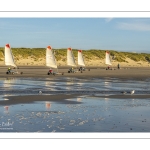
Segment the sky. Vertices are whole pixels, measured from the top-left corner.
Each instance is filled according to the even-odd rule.
[[[8,43],[13,47],[41,48],[45,48],[50,45],[54,48],[66,48],[71,47],[74,49],[80,49],[85,50],[94,49],[111,50],[133,52],[137,52],[141,53],[142,52],[150,53],[150,18],[106,18],[100,17],[102,18],[67,18],[69,17],[59,18],[48,18],[41,18],[0,18],[0,47],[4,47]]]

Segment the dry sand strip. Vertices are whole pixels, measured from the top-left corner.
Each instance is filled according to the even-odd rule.
[[[4,101],[0,101],[0,105],[10,105],[21,104],[32,103],[38,101],[44,101],[55,102],[65,104],[81,104],[82,102],[67,100],[65,99],[70,99],[78,97],[80,95],[74,94],[68,95],[61,94],[57,95],[35,95],[19,96],[12,96],[4,97],[10,100]]]
[[[55,102],[63,104],[81,104],[82,102],[70,100],[66,100],[69,99],[76,98],[80,96],[79,94],[75,94],[67,95],[62,94],[58,95],[35,95],[19,96],[14,96],[4,97],[10,99],[6,101],[0,101],[0,105],[8,105],[23,104],[32,103],[40,101],[44,101]],[[101,98],[118,99],[150,99],[150,95],[146,94],[148,95],[133,94],[135,95],[110,95],[94,96],[88,96],[90,97]]]
[[[143,94],[139,94],[129,95],[131,94],[126,95],[122,94],[123,95],[108,95],[96,96],[92,96],[98,98],[103,98],[116,99],[149,99],[150,97],[150,95],[146,94],[148,95]]]
[[[64,68],[60,68],[59,71],[61,73],[62,73],[63,71],[64,75],[58,74],[60,75],[54,75],[56,76],[51,75],[47,75],[48,69],[49,68],[43,67],[44,68],[40,67],[35,66],[37,67],[21,67],[17,70],[24,73],[22,75],[20,74],[8,75],[6,74],[7,68],[5,67],[0,67],[0,77],[6,78],[11,77],[26,77],[43,78],[49,78],[66,77],[70,77],[85,78],[116,78],[133,79],[138,79],[143,80],[146,78],[150,78],[150,68],[139,67],[133,68],[135,67],[129,68],[123,68],[119,69],[119,70],[115,68],[116,69],[111,70],[107,70],[104,68],[97,67],[93,68],[91,68],[89,72],[88,68],[87,70],[82,72],[82,74],[79,70],[77,73],[68,73],[68,69]]]

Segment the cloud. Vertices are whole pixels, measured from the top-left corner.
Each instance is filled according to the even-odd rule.
[[[135,20],[131,22],[119,22],[117,25],[118,28],[123,30],[127,30],[142,31],[150,31],[150,21],[149,23],[150,20],[144,20],[140,19],[142,20]]]
[[[113,18],[106,18],[105,20],[107,23],[113,20]]]

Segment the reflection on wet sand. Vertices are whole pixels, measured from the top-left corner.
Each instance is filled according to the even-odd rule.
[[[9,113],[9,106],[4,106],[4,113],[7,114]]]
[[[149,132],[150,130],[149,124],[150,124],[149,114],[150,102],[150,86],[149,81],[135,82],[129,80],[126,82],[116,79],[112,79],[106,80],[94,78],[95,79],[80,80],[68,78],[64,78],[59,80],[60,81],[49,78],[45,79],[21,79],[17,79],[7,80],[0,80],[0,92],[1,96],[0,105],[0,118],[2,122],[9,120],[14,122],[12,132],[131,132],[131,128],[133,132]],[[130,91],[135,88],[136,92],[134,95],[128,94],[122,94],[121,91]],[[6,130],[0,130],[0,132],[9,132]],[[42,94],[39,94],[39,91],[42,91]]]
[[[109,100],[109,98],[104,98],[105,100]]]
[[[6,78],[3,80],[3,84],[1,85],[2,87],[12,89],[13,88],[13,84],[17,81],[13,78]]]
[[[82,101],[82,99],[83,98],[79,97],[78,96],[77,101]]]
[[[49,102],[45,102],[45,106],[46,110],[50,110],[51,106],[51,103]]]

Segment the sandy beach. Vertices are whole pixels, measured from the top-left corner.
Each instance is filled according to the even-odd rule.
[[[140,81],[148,79],[150,76],[150,68],[146,67],[127,67],[129,68],[124,67],[120,69],[114,68],[111,69],[113,70],[106,70],[106,68],[102,67],[87,67],[85,72],[84,70],[82,73],[79,71],[75,73],[68,73],[68,71],[69,67],[60,67],[59,70],[60,74],[53,76],[55,75],[47,75],[47,73],[49,69],[47,67],[43,66],[20,66],[18,70],[18,72],[23,72],[23,74],[19,74],[9,75],[6,74],[7,68],[6,66],[1,66],[0,69],[1,70],[0,74],[0,78],[27,78],[41,78],[46,79],[44,78],[54,79],[59,78],[60,83],[62,80],[63,82],[63,78],[68,77],[70,77],[82,79],[103,78],[107,79],[112,78],[116,78],[124,80],[125,83],[127,79],[128,80],[138,80]],[[54,101],[52,100],[58,101],[64,103],[66,103],[65,99],[70,98],[74,98],[79,96],[79,94],[72,94],[68,95],[64,94],[54,95],[42,95],[36,94],[38,95],[18,96],[13,96],[5,97],[9,99],[9,101],[0,101],[0,105],[7,105],[23,103],[32,103],[36,101]],[[112,94],[114,95],[108,95],[96,96],[94,97],[105,98],[125,99],[137,98],[138,99],[143,99],[150,98],[150,95],[146,94],[141,94],[143,95],[138,94],[134,95],[126,94],[116,95]],[[54,69],[52,70],[56,71],[58,70]],[[63,75],[60,73],[64,73]]]
[[[52,75],[47,75],[49,68],[44,66],[19,66],[18,72],[23,72],[23,74],[19,74],[9,75],[6,74],[7,68],[8,67],[2,66],[0,68],[0,77],[38,77],[46,77],[50,78],[63,77],[68,77],[87,78],[95,78],[93,77],[100,78],[107,78],[111,77],[116,78],[133,79],[138,79],[142,80],[150,77],[150,68],[148,67],[123,67],[120,69],[115,68],[115,67],[110,70],[106,70],[106,68],[104,67],[87,67],[86,71],[83,71],[82,73],[77,69],[78,72],[74,73],[68,73],[68,71],[69,67],[59,67],[58,69],[59,75],[54,76]],[[57,72],[57,70],[56,69],[52,69],[56,72]],[[64,75],[60,74],[62,73],[64,73]],[[90,68],[90,72],[89,70]]]
[[[150,124],[149,114],[150,88],[149,84],[150,70],[148,67],[132,67],[128,68],[122,67],[121,69],[113,68],[110,71],[103,67],[87,67],[86,71],[74,73],[68,73],[69,67],[59,67],[59,72],[63,72],[65,75],[47,75],[48,68],[44,66],[19,66],[18,71],[23,72],[23,74],[6,75],[7,67],[1,66],[0,79],[0,124],[10,124],[9,128],[4,126],[0,126],[0,132],[148,132],[150,131],[149,122]],[[131,96],[130,91],[134,89],[135,93]],[[127,92],[127,94],[122,94],[123,90]],[[38,94],[40,90],[43,94]]]

